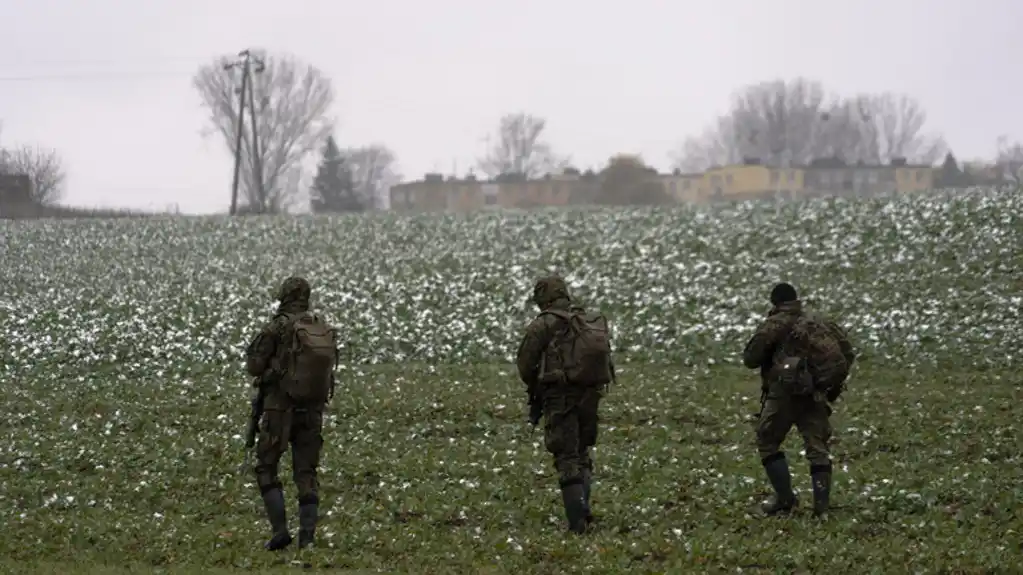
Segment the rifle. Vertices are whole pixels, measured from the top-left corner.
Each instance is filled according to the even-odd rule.
[[[767,396],[767,392],[766,388],[762,388],[762,391],[760,401],[760,408],[758,412],[754,416],[754,420],[759,420],[762,415],[765,405]]]
[[[529,421],[534,431],[540,420],[543,414],[543,406],[541,398],[534,392],[530,391],[528,404],[529,406]]]
[[[761,389],[762,391],[760,401],[760,409],[754,416],[755,421],[761,418],[767,400],[769,381],[769,377],[771,366],[767,364],[761,366],[761,376],[762,382]]]
[[[243,469],[249,469],[252,451],[255,445],[259,424],[264,411],[265,396],[261,382],[261,377],[257,381],[257,392],[251,402],[251,410],[248,424],[246,432],[245,453],[243,464]]]
[[[536,381],[528,388],[529,398],[528,404],[529,408],[529,421],[532,426],[531,434],[534,432],[543,414],[543,408],[542,399],[537,390],[540,381]],[[544,352],[541,356],[538,368],[537,377],[538,380],[542,378],[544,374],[546,365],[546,356]]]

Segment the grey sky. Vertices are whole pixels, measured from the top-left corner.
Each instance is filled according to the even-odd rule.
[[[669,152],[687,135],[697,133],[726,108],[730,94],[745,83],[800,75],[819,80],[836,92],[899,90],[919,98],[929,114],[929,130],[941,131],[959,158],[993,157],[998,134],[1023,138],[1023,112],[1020,107],[1023,3],[1012,0],[861,0],[842,2],[827,0],[605,0],[375,0],[367,3],[344,0],[0,0],[5,32],[0,37],[0,116],[3,144],[37,143],[57,148],[68,162],[67,204],[161,208],[176,202],[185,213],[209,212],[227,209],[232,164],[222,140],[200,136],[206,118],[189,78],[197,66],[213,57],[253,46],[288,51],[322,68],[334,81],[340,145],[382,142],[394,149],[407,180],[432,170],[465,172],[484,149],[483,139],[504,112],[523,110],[548,118],[548,138],[557,151],[570,154],[579,168],[598,167],[614,152],[634,152],[661,169],[669,168]]]

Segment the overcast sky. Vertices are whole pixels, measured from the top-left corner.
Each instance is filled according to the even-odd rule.
[[[360,2],[345,0],[0,0],[0,119],[4,124],[0,144],[40,144],[56,148],[66,159],[69,175],[66,204],[160,209],[175,203],[188,213],[224,211],[228,203],[232,163],[223,141],[200,135],[206,119],[190,80],[196,67],[210,58],[252,47],[286,51],[317,65],[334,80],[340,145],[382,142],[394,149],[407,180],[433,170],[466,172],[483,150],[483,139],[504,112],[523,110],[548,118],[548,141],[581,168],[597,168],[614,152],[638,153],[661,170],[669,168],[669,154],[686,135],[696,134],[726,108],[730,94],[744,84],[780,77],[810,76],[836,92],[899,90],[917,97],[929,112],[929,129],[942,132],[959,158],[993,157],[998,134],[1023,139],[1023,33],[1023,2],[1016,0],[626,0],[379,0]]]

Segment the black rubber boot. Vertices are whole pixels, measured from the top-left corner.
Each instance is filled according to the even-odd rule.
[[[569,531],[579,534],[585,533],[586,528],[586,513],[584,495],[584,488],[582,483],[575,483],[562,486],[562,494]]]
[[[812,465],[810,469],[811,475],[814,503],[813,514],[818,517],[826,518],[829,508],[830,491],[832,467],[830,463],[826,465]]]
[[[584,517],[587,523],[590,524],[594,522],[590,501],[592,478],[592,472],[586,469],[583,473],[583,490],[584,512]]]
[[[318,517],[318,502],[300,504],[299,511],[299,530],[298,537],[300,550],[313,544],[315,536],[315,530]]]
[[[267,491],[262,495],[272,532],[272,538],[263,545],[265,549],[271,551],[277,551],[285,548],[292,543],[292,539],[287,524],[285,499],[282,491],[279,487]]]
[[[791,477],[787,461],[783,452],[764,458],[762,463],[768,478],[775,492],[774,500],[762,506],[763,513],[770,516],[789,512],[798,504],[791,486]]]

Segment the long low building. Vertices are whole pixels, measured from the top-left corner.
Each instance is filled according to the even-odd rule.
[[[649,176],[662,186],[667,196],[678,203],[697,204],[774,198],[795,199],[825,196],[858,197],[914,193],[934,189],[939,167],[909,164],[903,158],[884,165],[848,164],[836,159],[818,159],[803,167],[776,167],[763,165],[753,158],[741,164],[716,167],[701,173],[682,173],[656,174]],[[390,208],[400,212],[439,211],[464,212],[493,208],[529,208],[587,204],[594,204],[602,186],[599,174],[570,170],[563,173],[530,180],[511,178],[481,180],[471,176],[466,178],[446,178],[440,174],[427,174],[422,180],[393,185],[390,190]]]

